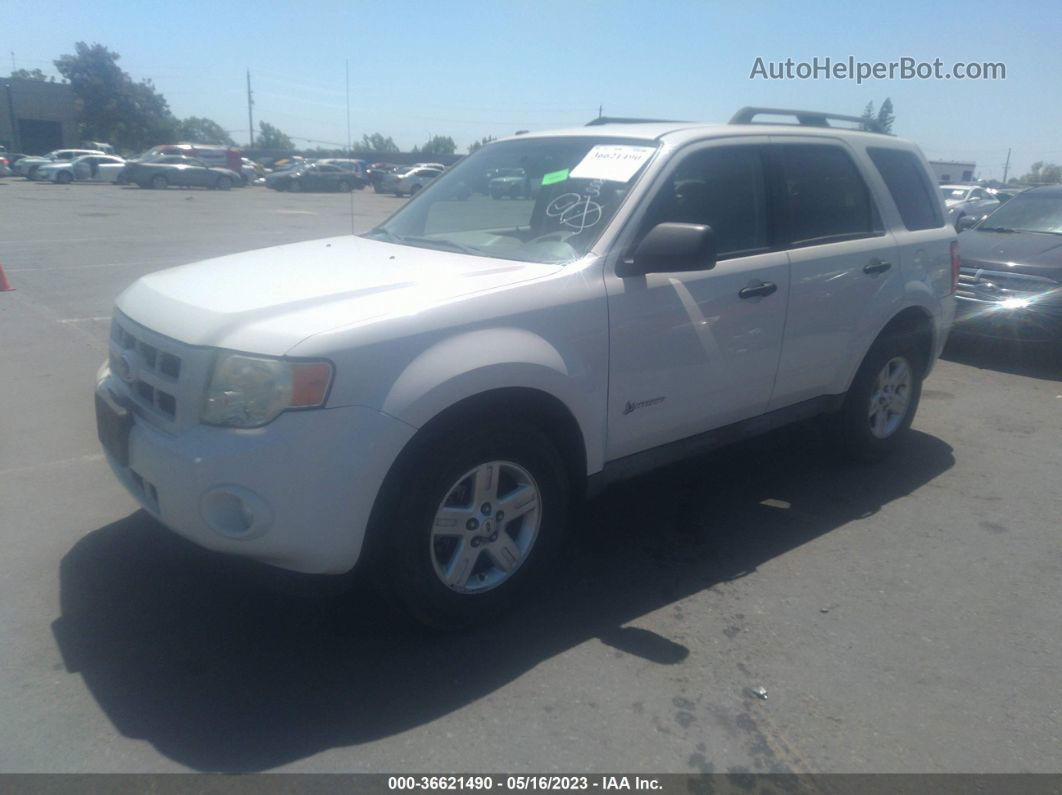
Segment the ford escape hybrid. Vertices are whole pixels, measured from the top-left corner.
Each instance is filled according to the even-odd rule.
[[[902,139],[832,126],[852,119],[827,114],[746,108],[727,124],[625,123],[523,135],[487,145],[427,187],[382,225],[364,234],[275,247],[160,271],[139,279],[116,300],[108,360],[97,374],[96,401],[99,434],[114,473],[147,510],[174,531],[205,547],[306,573],[343,573],[362,559],[380,572],[415,618],[436,626],[460,626],[500,610],[548,568],[572,501],[611,482],[741,436],[821,414],[850,455],[867,461],[891,453],[913,421],[923,380],[940,352],[951,324],[959,265],[956,241],[920,150]],[[517,198],[492,199],[486,174],[519,172],[526,181]],[[754,123],[759,115],[796,116],[796,123]]]

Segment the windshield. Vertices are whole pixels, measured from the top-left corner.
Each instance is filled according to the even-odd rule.
[[[420,247],[456,250],[481,256],[550,263],[568,262],[585,255],[605,228],[657,148],[653,141],[582,136],[566,138],[529,138],[502,142],[484,147],[423,188],[423,193],[366,237]]]
[[[957,189],[943,188],[941,190],[943,197],[946,201],[951,201],[962,200],[967,196],[968,190],[966,189]]]
[[[1054,195],[1038,194],[1034,192],[1015,196],[986,218],[979,228],[986,230],[1001,229],[1011,231],[1062,234],[1062,195]]]

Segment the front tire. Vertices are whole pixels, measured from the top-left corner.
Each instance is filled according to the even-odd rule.
[[[169,183],[166,177],[162,175],[154,175],[150,180],[150,187],[154,189],[165,189],[168,187]]]
[[[288,183],[287,190],[290,192],[300,193],[303,190],[301,182],[297,180],[292,180]]]
[[[378,530],[388,536],[389,552],[381,562],[383,580],[413,619],[432,628],[452,630],[488,620],[506,609],[545,573],[563,534],[568,509],[569,487],[565,467],[553,444],[537,428],[517,423],[485,425],[479,432],[447,435],[418,452],[412,466],[403,473],[391,520]]]
[[[841,411],[832,418],[835,434],[845,457],[864,462],[877,462],[892,454],[902,443],[909,430],[918,407],[922,388],[922,375],[926,366],[911,340],[898,336],[887,336],[877,341],[868,353],[854,378]]]
[[[73,181],[73,177],[70,173],[60,171],[56,176],[56,182],[59,184],[68,184]]]
[[[342,193],[350,193],[353,189],[352,183],[347,180],[340,180],[337,185],[337,190]]]
[[[215,183],[215,188],[218,190],[230,190],[233,184],[231,178],[224,176],[219,176]]]

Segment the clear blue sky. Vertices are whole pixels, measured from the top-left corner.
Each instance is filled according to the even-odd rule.
[[[811,108],[859,115],[866,103],[892,97],[897,118],[894,132],[918,142],[930,158],[975,159],[982,177],[1000,177],[1008,147],[1013,147],[1011,175],[1024,173],[1034,160],[1062,161],[1062,2],[907,2],[693,2],[625,0],[515,0],[427,2],[266,2],[235,4],[199,0],[123,2],[0,1],[4,23],[0,35],[5,74],[13,52],[16,66],[53,72],[52,59],[73,50],[74,41],[99,42],[122,54],[120,64],[136,79],[151,78],[178,116],[199,115],[215,119],[241,143],[247,140],[245,69],[250,68],[256,97],[255,119],[271,122],[303,144],[307,139],[343,143],[346,138],[344,63],[349,58],[352,137],[379,130],[407,149],[435,134],[452,135],[462,152],[480,136],[582,124],[603,105],[606,114],[720,121],[745,104]],[[867,61],[890,61],[906,55],[922,60],[1005,62],[1005,81],[797,80],[749,80],[755,58],[809,60],[814,56],[849,57]]]

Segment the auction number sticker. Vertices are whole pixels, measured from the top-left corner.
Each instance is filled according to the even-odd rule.
[[[628,182],[654,152],[656,147],[624,145],[595,145],[577,166],[570,171],[569,178],[574,179],[585,179],[624,182]]]

